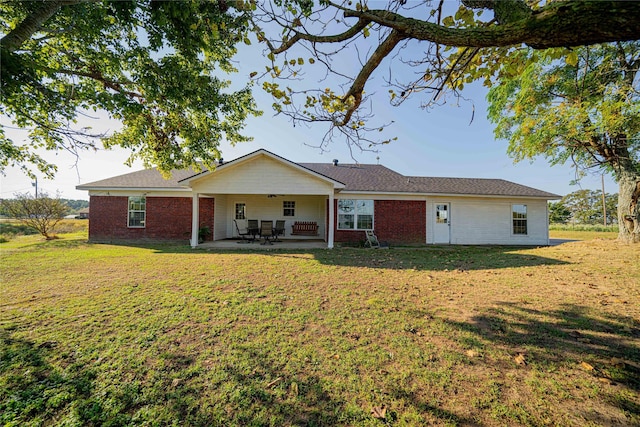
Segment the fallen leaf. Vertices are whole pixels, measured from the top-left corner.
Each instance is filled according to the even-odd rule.
[[[384,404],[379,407],[373,407],[371,413],[374,418],[381,419],[385,419],[386,415],[386,407]]]
[[[277,377],[277,378],[270,382],[266,385],[266,388],[270,388],[272,387],[281,381],[282,381],[282,377]]]
[[[296,382],[292,382],[290,386],[290,393],[293,397],[297,397],[299,393],[299,388],[297,383]]]
[[[476,350],[470,349],[466,351],[466,355],[469,357],[474,358],[472,357],[477,357],[479,354]]]
[[[584,361],[580,363],[580,365],[584,370],[589,371],[593,371],[595,369],[592,365]]]

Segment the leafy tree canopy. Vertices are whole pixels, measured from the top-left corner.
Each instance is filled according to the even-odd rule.
[[[549,224],[566,224],[571,217],[571,211],[562,203],[559,201],[557,202],[549,202],[548,206],[549,214]]]
[[[565,196],[557,202],[550,204],[550,222],[565,223],[571,218],[572,223],[597,225],[596,224],[604,224],[604,215],[606,211],[606,224],[612,224],[617,223],[617,219],[616,208],[619,195],[606,193],[604,199],[605,204],[603,209],[603,199],[601,190],[595,190],[581,189],[573,192]]]
[[[574,49],[572,56],[559,61],[552,51],[526,53],[530,59],[519,73],[504,77],[490,90],[488,98],[490,102],[489,117],[496,124],[495,135],[509,141],[508,151],[516,160],[531,159],[540,155],[545,157],[553,164],[571,162],[583,173],[592,167],[604,169],[613,174],[619,184],[618,220],[621,240],[640,242],[640,96],[638,74],[640,63],[640,42],[617,42]]]
[[[30,143],[21,145],[8,137],[6,129],[0,127],[0,171],[9,166],[18,165],[30,172],[31,164],[50,177],[55,170],[55,165],[49,164],[36,153],[36,149],[67,150],[77,153],[81,150],[97,148],[95,136],[103,136],[105,147],[120,146],[131,150],[130,162],[140,158],[146,166],[156,166],[166,172],[176,167],[197,166],[199,160],[210,166],[219,157],[218,144],[223,138],[232,144],[250,139],[241,133],[246,116],[258,114],[249,86],[233,91],[224,76],[235,71],[231,59],[236,52],[236,44],[247,42],[248,20],[253,6],[244,2],[160,1],[105,1],[63,0],[40,2],[26,0],[0,3],[1,91],[0,113],[17,127],[29,129]],[[121,129],[109,135],[93,135],[91,130],[77,127],[78,119],[103,109],[123,124]]]

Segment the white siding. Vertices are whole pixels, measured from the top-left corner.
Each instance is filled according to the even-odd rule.
[[[227,222],[227,218],[229,218],[226,213],[228,208],[227,207],[229,203],[227,195],[220,195],[215,197],[214,206],[214,240],[222,240],[233,236],[232,230],[229,229]],[[233,215],[231,215],[230,219],[233,219]],[[230,225],[233,225],[232,221]]]
[[[219,194],[283,194],[328,195],[333,189],[333,185],[327,181],[315,177],[296,168],[265,156],[259,156],[254,159],[226,169],[218,170],[193,184],[193,190],[200,193]]]
[[[429,198],[427,212],[427,243],[433,243],[433,212],[435,204],[447,202],[451,204],[450,219],[451,244],[536,245],[548,245],[548,231],[547,204],[546,200],[524,199],[480,198],[450,198]],[[512,230],[512,204],[522,204],[527,205],[527,235],[513,235]]]

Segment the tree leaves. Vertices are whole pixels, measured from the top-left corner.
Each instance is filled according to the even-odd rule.
[[[250,139],[241,134],[246,116],[259,114],[248,86],[232,92],[229,83],[214,76],[235,71],[231,58],[236,52],[235,44],[251,42],[247,36],[248,8],[241,2],[235,3],[237,10],[215,2],[83,2],[62,8],[14,52],[2,49],[2,112],[18,127],[30,129],[31,147],[19,147],[3,134],[0,146],[0,170],[9,165],[21,165],[28,169],[29,162],[50,177],[55,169],[35,155],[33,150],[42,147],[52,150],[65,149],[76,153],[96,147],[96,139],[103,136],[106,147],[118,145],[131,150],[131,160],[141,159],[146,166],[157,166],[165,173],[177,167],[198,166],[200,161],[211,166],[219,156],[218,145],[223,138],[232,144]],[[123,128],[108,135],[95,135],[74,126],[80,110],[106,111],[114,118],[122,121]],[[2,26],[9,29],[33,14],[32,1],[2,3]]]

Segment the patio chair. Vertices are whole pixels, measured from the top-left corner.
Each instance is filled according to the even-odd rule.
[[[247,236],[251,235],[250,231],[248,229],[243,232],[241,232],[237,222],[238,221],[234,220],[235,227],[237,232],[237,234],[241,239],[242,240],[236,243],[250,243],[250,240],[248,240]]]
[[[276,242],[280,242],[283,241],[278,239],[278,236],[283,235],[284,235],[285,231],[285,221],[283,220],[276,220],[275,226],[273,231],[274,233],[274,237],[273,241]]]
[[[260,234],[259,220],[255,220],[249,219],[247,223],[247,230],[252,236],[252,240],[254,241],[256,240],[256,236]]]
[[[273,223],[272,221],[263,220],[260,224],[260,234],[264,241],[264,242],[260,244],[273,244],[271,240],[272,240],[274,236]]]
[[[371,248],[380,248],[380,244],[377,237],[374,233],[373,230],[365,230],[366,235],[366,239],[365,246],[367,246]]]

